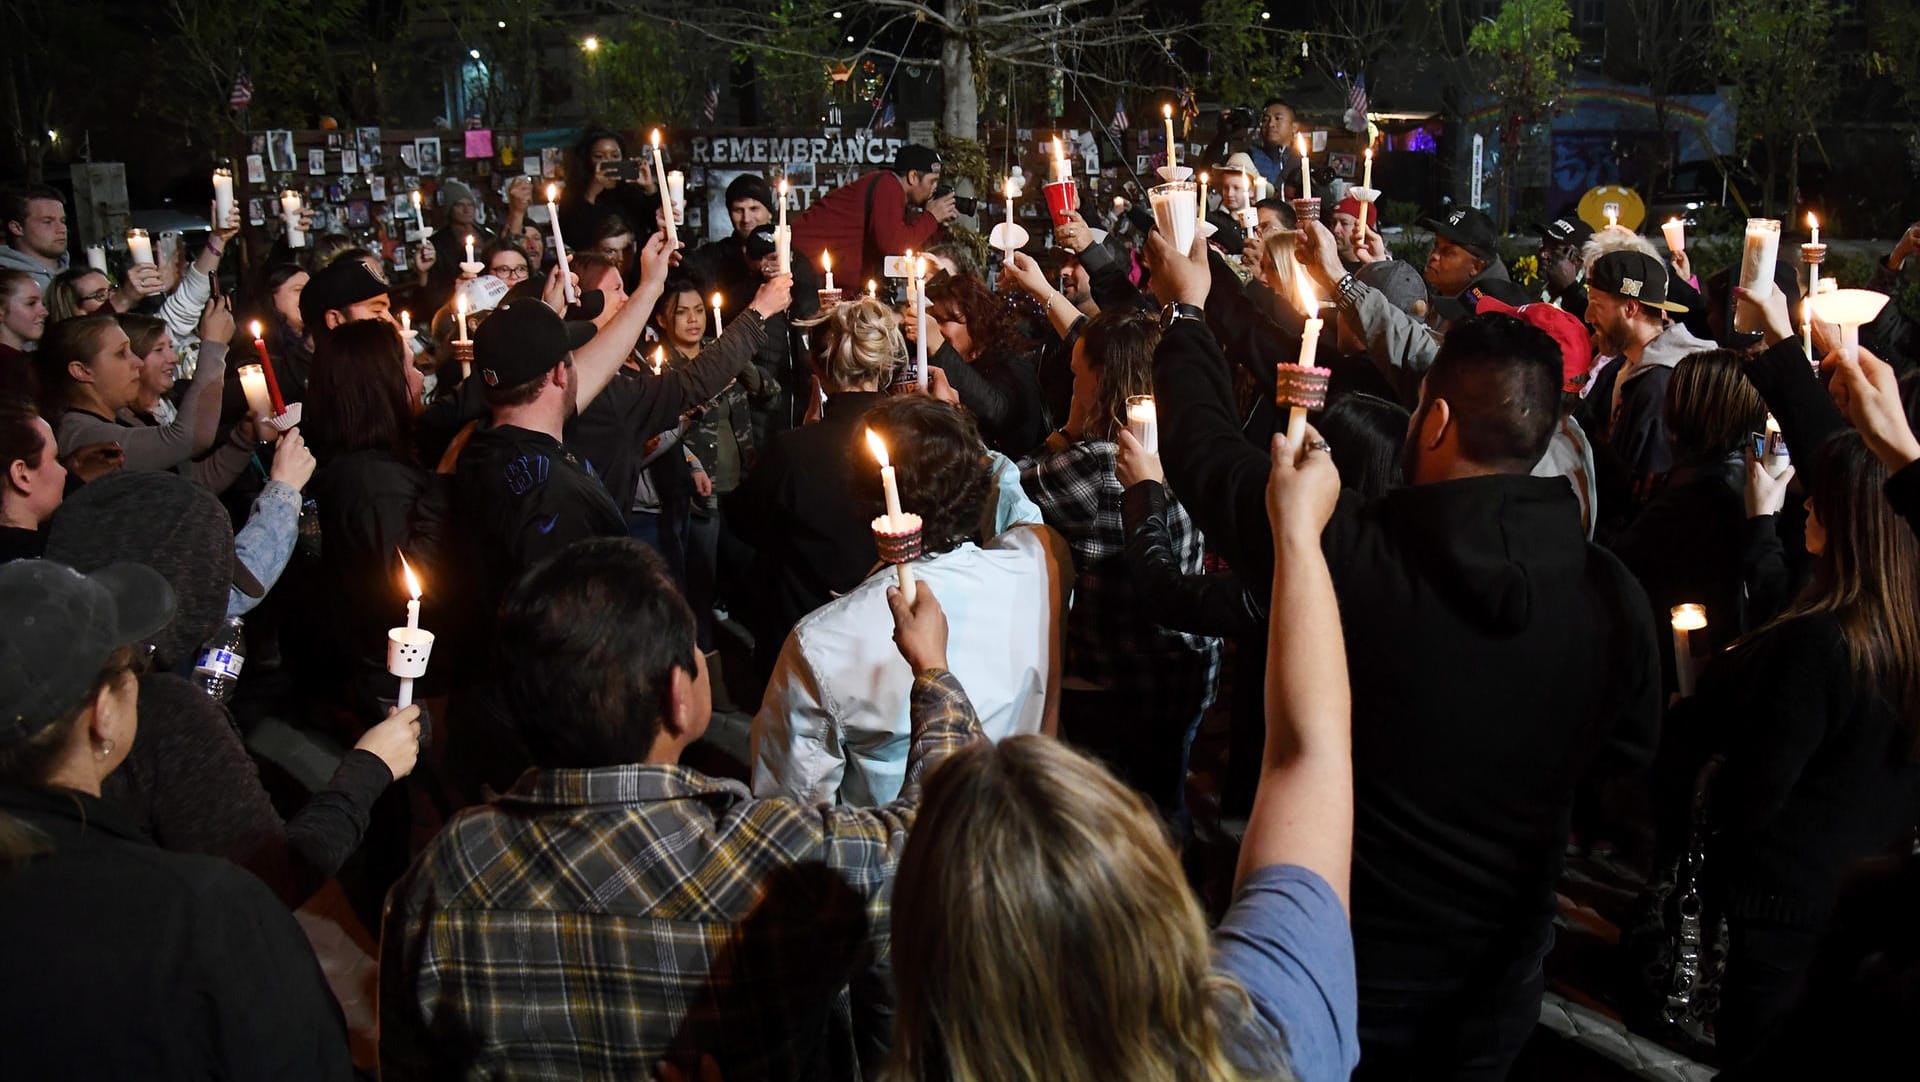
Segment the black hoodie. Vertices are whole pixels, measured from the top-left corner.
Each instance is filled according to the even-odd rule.
[[[1660,665],[1648,601],[1617,558],[1586,540],[1576,498],[1565,479],[1499,475],[1408,487],[1368,501],[1345,493],[1322,539],[1340,598],[1352,690],[1356,819],[1352,911],[1361,986],[1411,992],[1461,987],[1545,945],[1574,783],[1598,751],[1609,748],[1639,762],[1651,756],[1659,714]],[[1268,456],[1242,438],[1232,409],[1226,363],[1208,330],[1195,321],[1177,321],[1159,345],[1154,372],[1168,479],[1209,539],[1256,591],[1270,580],[1273,555],[1264,506]]]

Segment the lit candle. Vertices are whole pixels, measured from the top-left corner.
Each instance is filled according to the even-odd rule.
[[[1173,108],[1171,104],[1163,105],[1167,152],[1167,165],[1169,172],[1167,178],[1170,181],[1178,178],[1173,170],[1177,165],[1176,148],[1174,138],[1174,129],[1172,120]]]
[[[306,246],[306,235],[299,225],[303,204],[302,196],[296,191],[289,189],[283,191],[280,201],[288,248],[298,248]]]
[[[683,219],[684,215],[683,208],[685,200],[685,175],[683,171],[675,170],[667,172],[667,188],[669,195],[669,199],[674,209],[676,221]]]
[[[1746,290],[1753,300],[1763,302],[1770,298],[1773,291],[1781,223],[1776,219],[1755,219],[1746,220],[1739,285]],[[1735,330],[1746,333],[1757,328],[1737,316]]]
[[[1819,221],[1814,213],[1808,212],[1807,220],[1811,233],[1810,241],[1802,246],[1802,259],[1807,268],[1808,274],[1807,296],[1811,297],[1819,293],[1820,279],[1820,268],[1826,253],[1826,246],[1820,243]]]
[[[1202,171],[1199,176],[1199,182],[1197,208],[1197,222],[1204,222],[1207,216],[1208,210],[1207,201],[1208,197],[1209,175],[1206,171]]]
[[[1364,150],[1363,182],[1362,187],[1372,190],[1372,173],[1374,156],[1373,147],[1369,146]]]
[[[468,234],[465,238],[465,244],[466,262],[471,263],[475,262],[475,251],[474,249],[475,239],[472,234]]]
[[[1313,369],[1317,353],[1317,343],[1325,322],[1318,316],[1319,308],[1318,301],[1305,274],[1295,274],[1302,313],[1305,317],[1297,366],[1303,369]],[[1296,449],[1300,447],[1305,437],[1305,427],[1309,410],[1307,406],[1297,403],[1289,405],[1288,442]]]
[[[127,231],[127,240],[132,263],[152,265],[154,261],[151,241],[146,231],[138,228],[132,228]]]
[[[877,299],[877,281],[873,279],[869,279],[867,283],[867,292],[870,299]]]
[[[1612,204],[1605,206],[1605,212],[1608,222],[1607,229],[1613,229],[1618,228],[1618,207]]]
[[[1675,661],[1676,687],[1680,697],[1687,698],[1693,694],[1697,673],[1696,652],[1693,633],[1705,630],[1708,625],[1705,605],[1692,603],[1674,606],[1670,610]],[[1700,636],[1700,649],[1704,650],[1706,637]]]
[[[1009,176],[1004,183],[1004,192],[1006,203],[1006,234],[1003,250],[1009,257],[1015,248],[1014,239],[1015,222],[1014,215],[1015,188],[1012,180]]]
[[[651,365],[654,376],[658,376],[662,373],[664,361],[664,347],[657,345],[651,357]]]
[[[89,266],[103,274],[107,274],[108,268],[107,257],[105,247],[101,245],[91,245],[86,248],[86,259]]]
[[[1128,397],[1126,404],[1127,427],[1129,431],[1143,446],[1148,453],[1158,454],[1157,427],[1157,415],[1154,400],[1150,395]]]
[[[784,175],[778,185],[779,199],[779,222],[775,231],[775,237],[778,274],[791,274],[791,235],[787,220],[789,184]]]
[[[829,291],[835,290],[830,252],[822,250],[822,262],[824,273],[824,290]]]
[[[241,365],[236,371],[250,415],[265,417],[272,415],[270,400],[263,371],[258,364]]]
[[[926,260],[924,256],[914,260],[909,252],[913,270],[911,282],[915,296],[916,322],[916,362],[912,382],[916,385],[921,385],[926,376],[928,360],[927,325],[927,313],[925,293]]]
[[[1671,254],[1677,255],[1685,249],[1685,224],[1679,217],[1673,217],[1661,226],[1667,246]]]
[[[278,416],[285,412],[286,407],[277,379],[268,349],[264,341],[262,324],[257,320],[251,322],[250,327],[256,351],[260,359],[269,397],[272,416]]]
[[[1260,174],[1256,176],[1256,202],[1263,201],[1269,197],[1270,191],[1270,184],[1264,174]]]
[[[421,584],[402,554],[403,575],[410,597],[407,607],[407,623],[405,627],[389,629],[389,673],[400,678],[396,707],[402,711],[412,705],[415,679],[425,673],[435,636],[419,628]]]
[[[1296,150],[1300,160],[1302,186],[1301,199],[1312,199],[1311,187],[1310,164],[1308,153],[1308,145],[1305,133],[1296,133]]]
[[[1808,212],[1807,219],[1811,233],[1810,243],[1817,245],[1820,241],[1819,223],[1817,217],[1814,213]]]
[[[659,128],[654,128],[651,133],[650,141],[658,188],[663,200],[663,217],[670,246],[678,246],[677,228],[672,201],[670,197],[668,178],[664,166],[661,148],[661,134]]]
[[[411,195],[417,230],[424,234],[425,226],[422,208],[422,197],[419,190],[415,189]],[[549,201],[551,205],[551,185]]]
[[[1055,182],[1064,182],[1071,179],[1071,171],[1070,164],[1064,153],[1060,138],[1056,134],[1053,138],[1054,160],[1054,169],[1053,178]]]
[[[716,339],[724,332],[724,326],[722,316],[722,304],[723,298],[721,293],[717,291],[710,295],[710,306],[713,312]]]
[[[547,187],[547,203],[553,243],[559,272],[562,280],[567,304],[577,303],[577,297],[570,272],[567,254],[561,232],[561,226],[556,204],[557,186],[550,183]]]
[[[461,290],[456,297],[456,342],[463,343],[468,342],[467,324],[468,304],[465,292]]]
[[[869,428],[865,433],[871,452],[880,464],[884,499],[886,506],[886,528],[889,533],[904,533],[913,527],[902,509],[897,486],[895,470],[890,464],[886,447],[879,437]],[[910,565],[903,562],[896,565],[898,585],[906,601],[911,605],[916,591]]]
[[[1812,327],[1812,308],[1811,297],[1803,301],[1802,311],[1803,350],[1805,358],[1810,364],[1814,362]]]
[[[403,335],[410,338],[413,332],[411,325],[410,311],[406,310],[401,310],[401,318]]]
[[[217,231],[225,227],[228,218],[234,210],[233,179],[231,171],[224,168],[216,168],[211,175],[214,193],[214,204],[212,228]]]

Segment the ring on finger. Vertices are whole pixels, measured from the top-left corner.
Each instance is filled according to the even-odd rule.
[[[1311,452],[1326,452],[1330,454],[1330,444],[1323,439],[1316,439],[1309,442],[1308,449]]]

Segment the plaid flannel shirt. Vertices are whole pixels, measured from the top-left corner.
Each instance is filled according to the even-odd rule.
[[[1124,490],[1116,477],[1117,443],[1087,440],[1022,463],[1022,485],[1048,524],[1068,539],[1077,573],[1066,627],[1065,676],[1103,688],[1127,692],[1156,716],[1194,721],[1211,701],[1219,664],[1218,640],[1163,629],[1137,606],[1125,562]],[[1168,530],[1183,573],[1202,573],[1203,538],[1184,509],[1169,496]]]
[[[430,844],[389,896],[382,937],[380,1023],[383,1078],[649,1079],[658,1060],[696,1061],[700,1052],[713,1053],[728,1080],[850,1077],[854,1043],[848,985],[884,974],[892,881],[927,769],[980,734],[973,709],[955,676],[919,675],[911,693],[917,732],[901,797],[881,808],[807,807],[786,799],[754,799],[743,785],[675,765],[527,772],[507,795],[457,816]]]

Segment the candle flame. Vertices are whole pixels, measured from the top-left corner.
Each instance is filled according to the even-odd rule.
[[[1812,211],[1807,214],[1807,222],[1810,229],[1818,230],[1819,222],[1816,216]]]
[[[872,454],[883,468],[890,467],[890,462],[887,449],[884,443],[869,427],[865,432],[865,437]]]
[[[257,340],[262,339],[262,325],[260,321],[256,320],[250,323],[250,328],[253,338]]]
[[[778,192],[783,198],[787,195],[789,188],[787,179],[783,176],[779,182],[778,187]]]
[[[1169,120],[1172,118],[1173,108],[1171,104],[1163,105],[1163,118]]]
[[[826,272],[830,273],[832,269],[832,261],[829,251],[823,250],[822,255],[822,262],[823,268]]]
[[[400,557],[403,569],[403,573],[407,588],[413,600],[419,600],[422,595],[422,584],[402,553]]]
[[[557,186],[551,183],[546,187],[547,200],[550,204],[555,201],[557,192]]]
[[[1373,156],[1373,149],[1370,144],[1364,151],[1364,158],[1370,160]]]
[[[1011,175],[1004,180],[1004,191],[1006,196],[1010,200],[1014,198],[1014,187]]]
[[[1296,152],[1304,157],[1308,152],[1308,146],[1306,137],[1304,133],[1296,133]]]
[[[652,147],[658,148],[661,144],[661,134],[659,128],[654,128],[651,133],[650,140]]]
[[[869,279],[867,283],[867,291],[870,297],[877,297],[877,282],[873,279]]]
[[[656,346],[651,359],[652,368],[654,375],[659,375],[662,370],[664,359],[664,346]]]
[[[1708,626],[1705,605],[1694,603],[1675,606],[1671,610],[1672,627],[1677,630],[1690,631],[1703,629]]]
[[[1060,138],[1056,135],[1052,139],[1054,151],[1054,155],[1056,159],[1064,159],[1064,154]]]
[[[721,308],[723,298],[721,293],[716,291],[711,295],[710,302],[711,306],[717,311]]]

